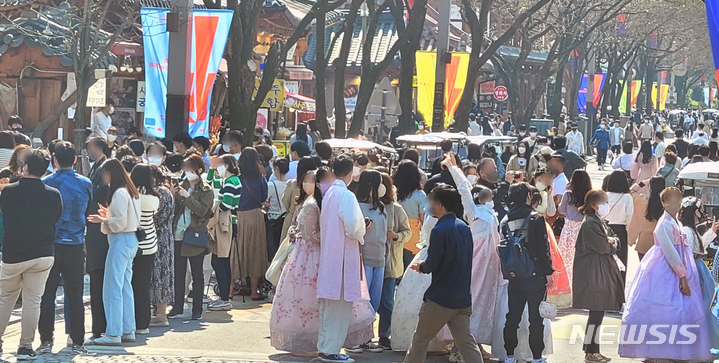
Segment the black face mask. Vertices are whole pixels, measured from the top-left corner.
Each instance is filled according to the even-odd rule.
[[[488,181],[493,183],[497,181],[498,179],[499,174],[498,171],[496,171],[492,172],[487,174],[485,179]]]

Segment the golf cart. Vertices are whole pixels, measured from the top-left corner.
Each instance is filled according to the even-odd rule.
[[[434,133],[407,135],[402,135],[397,138],[397,143],[408,148],[414,148],[418,150],[420,154],[420,168],[426,171],[430,171],[432,166],[432,161],[441,155],[442,151],[439,146],[442,141],[451,140],[453,144],[453,151],[465,158],[467,154],[466,146],[467,142],[467,137],[465,133],[459,133],[439,132]]]
[[[711,221],[715,218],[719,218],[719,162],[702,162],[698,163],[691,163],[685,166],[680,172],[677,178],[677,184],[682,190],[685,196],[694,196],[701,200],[704,211],[710,220],[697,226],[697,231],[702,235],[711,225]],[[719,246],[715,239],[707,249],[707,254],[704,258],[705,263],[711,268],[716,253]]]
[[[395,149],[366,140],[359,140],[350,138],[346,139],[333,139],[322,140],[329,144],[332,148],[334,153],[340,152],[361,151],[371,155],[377,155],[386,160],[395,161],[399,159],[399,155]]]

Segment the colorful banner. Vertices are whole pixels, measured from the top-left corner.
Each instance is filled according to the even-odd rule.
[[[719,2],[713,0],[705,1],[708,30],[711,46],[716,79],[719,80]]]
[[[717,88],[703,88],[704,102],[708,107],[712,107],[714,103],[714,102],[717,98]]]
[[[583,74],[581,85],[578,93],[577,102],[577,108],[580,113],[586,114],[587,93],[588,91],[587,85],[588,83],[588,74]],[[594,84],[593,105],[595,109],[597,108],[601,99],[604,83],[606,78],[606,74],[594,74],[593,82]]]
[[[193,14],[192,29],[192,48],[190,69],[191,85],[188,132],[192,137],[208,135],[210,112],[211,94],[226,44],[233,12],[229,10],[194,10]],[[165,119],[167,104],[167,89],[169,46],[169,34],[166,30],[166,16],[169,10],[156,8],[141,8],[145,62],[145,80],[147,93],[144,118],[144,127],[148,135],[158,138],[165,138]]]
[[[300,112],[309,112],[314,113],[316,110],[316,104],[315,100],[309,97],[304,96],[287,92],[284,102],[287,107],[291,108]]]
[[[445,76],[444,109],[444,127],[447,128],[452,122],[460,100],[465,87],[469,58],[469,53],[463,52],[453,52],[451,62],[446,65]],[[436,52],[418,51],[416,54],[417,78],[417,86],[418,94],[417,98],[418,112],[422,114],[427,126],[432,127],[432,114],[433,110],[436,64]]]
[[[659,104],[657,107],[657,85],[655,82],[652,86],[652,97],[651,97],[654,107],[660,111],[664,110],[666,107],[666,103],[668,94],[669,86],[668,84],[661,84],[661,90],[659,98]]]
[[[631,84],[631,102],[630,109],[635,107],[637,101],[638,95],[641,89],[642,80],[633,80]],[[623,87],[622,96],[620,100],[619,110],[622,114],[626,113],[627,88],[625,84]]]

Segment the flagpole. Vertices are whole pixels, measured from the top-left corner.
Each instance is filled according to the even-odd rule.
[[[165,125],[165,138],[172,138],[176,134],[188,131],[189,104],[191,85],[190,68],[191,62],[190,58],[192,49],[191,44],[193,0],[171,0],[170,5],[171,11],[168,15],[167,20],[169,36],[169,47],[167,93],[167,105]]]

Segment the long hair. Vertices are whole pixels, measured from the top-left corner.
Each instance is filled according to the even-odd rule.
[[[476,162],[482,159],[481,145],[473,143],[469,143],[468,145],[467,143],[467,160],[471,161],[476,163]]]
[[[664,212],[664,208],[661,199],[661,193],[665,188],[665,181],[663,177],[654,176],[650,180],[649,186],[650,188],[650,195],[648,200],[647,209],[645,214],[645,218],[649,221],[655,221],[659,219]]]
[[[384,206],[381,202],[378,196],[378,189],[382,178],[380,172],[375,170],[366,170],[361,173],[358,183],[357,196],[358,203],[359,202],[367,203],[371,205],[371,210],[375,210],[379,208],[380,212],[384,212]]]
[[[240,156],[238,161],[240,174],[242,179],[248,180],[259,179],[263,177],[264,172],[264,168],[258,153],[255,148],[249,147],[243,149]]]
[[[627,178],[626,172],[619,170],[614,170],[609,176],[607,188],[606,192],[619,193],[629,193],[629,184]]]
[[[300,140],[306,142],[304,143],[308,143],[307,130],[307,125],[304,123],[298,123],[295,135],[297,140]]]
[[[604,191],[600,190],[593,189],[586,193],[585,200],[582,206],[578,208],[579,212],[585,215],[596,214],[596,212],[593,208],[589,207],[602,197],[606,197],[606,193]]]
[[[405,200],[416,190],[421,190],[420,181],[420,175],[416,162],[409,160],[402,160],[399,164],[393,176],[394,185],[397,187],[397,200],[401,202]]]
[[[152,168],[147,164],[137,164],[132,170],[130,174],[130,178],[140,194],[151,195],[159,198],[159,194],[156,192],[155,185],[155,178],[153,174]]]
[[[582,170],[575,170],[571,176],[570,181],[568,188],[572,192],[569,200],[570,204],[578,208],[584,205],[586,195],[592,188],[592,184],[591,179],[589,175],[586,171]]]
[[[531,149],[527,141],[519,141],[517,145],[516,154],[518,157],[522,157],[526,159],[528,161],[530,158],[532,154]],[[519,149],[520,146],[524,145],[525,149],[525,150],[524,154],[520,154]]]
[[[22,151],[26,150],[30,153],[31,149],[28,145],[23,144],[19,144],[21,145],[16,146],[12,154],[7,166],[10,170],[14,172],[18,172],[19,171],[18,158],[19,155]]]
[[[651,160],[653,155],[651,142],[647,140],[646,140],[642,142],[640,150],[635,158],[635,162],[639,161],[640,154],[642,157],[642,164],[648,164]]]
[[[697,211],[701,212],[696,203],[686,206],[682,206],[679,215],[679,220],[683,226],[689,227],[694,233],[696,238],[701,241],[701,237],[697,230],[696,225],[695,215]],[[704,253],[704,248],[703,243],[700,242],[698,245],[702,254]]]
[[[299,189],[299,192],[296,198],[296,205],[301,206],[307,198],[308,194],[304,191],[303,184],[305,178],[310,175],[317,176],[316,170],[311,170],[305,173],[304,173],[302,177],[297,179],[297,185]],[[321,210],[322,194],[321,190],[318,185],[319,180],[316,177],[314,191],[312,196],[317,203]]]
[[[229,154],[225,154],[225,155],[220,156],[221,161],[223,162],[226,167],[227,172],[228,172],[233,175],[239,175],[240,171],[238,166],[238,162],[233,155]]]
[[[317,169],[317,162],[311,157],[307,156],[300,159],[298,163],[297,170],[297,182],[298,180],[297,186],[301,188],[301,180],[304,179],[304,175],[309,172]]]
[[[118,189],[125,188],[133,199],[139,199],[139,192],[130,178],[123,165],[118,160],[113,158],[108,160],[103,163],[101,170],[102,173],[106,173],[110,175],[110,188],[108,196],[107,205],[111,204],[113,196]]]

